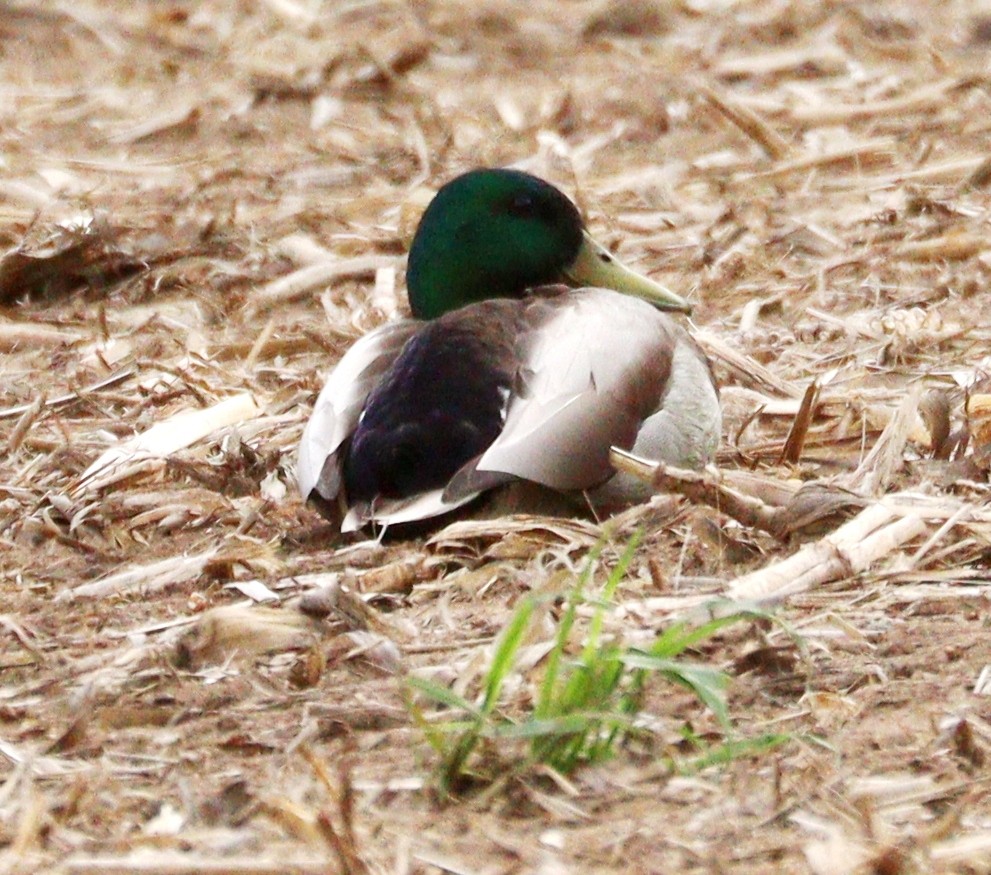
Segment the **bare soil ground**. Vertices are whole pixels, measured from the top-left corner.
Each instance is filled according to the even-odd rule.
[[[0,5],[0,743],[0,869],[13,872],[476,872],[991,872],[989,489],[991,17],[980,0],[697,2],[318,2],[61,2]],[[799,635],[741,625],[693,656],[731,672],[730,710],[741,737],[784,731],[792,740],[771,752],[685,775],[670,765],[688,754],[679,730],[719,741],[719,727],[688,693],[659,683],[647,703],[659,726],[654,749],[622,750],[612,762],[561,779],[538,770],[452,804],[432,792],[433,755],[402,705],[403,674],[416,671],[472,694],[497,634],[523,593],[561,585],[602,534],[588,521],[531,516],[459,523],[437,535],[383,544],[344,540],[299,501],[293,482],[294,449],[323,375],[358,334],[403,311],[402,257],[418,213],[437,184],[468,167],[512,163],[556,181],[579,201],[594,232],[631,262],[696,302],[693,320],[718,369],[727,414],[720,469],[753,514],[715,511],[684,484],[615,522],[604,564],[637,528],[645,532],[608,629],[639,642],[707,599],[727,594],[771,604]],[[319,585],[339,598],[324,621],[302,614],[292,600]],[[515,696],[521,702],[540,669],[541,626]],[[802,507],[788,502],[803,481],[820,490]]]

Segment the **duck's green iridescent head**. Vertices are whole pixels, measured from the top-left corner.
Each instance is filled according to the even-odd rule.
[[[428,319],[484,299],[522,296],[526,290],[544,284],[594,285],[640,296],[665,309],[691,310],[687,302],[658,284],[624,267],[587,234],[577,208],[560,190],[532,175],[509,169],[477,169],[461,175],[442,187],[425,211],[412,242],[407,269],[407,288],[414,317]]]

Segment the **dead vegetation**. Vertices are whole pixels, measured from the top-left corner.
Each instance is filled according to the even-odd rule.
[[[119,873],[408,872],[988,872],[991,849],[988,469],[991,464],[989,153],[991,19],[980,2],[812,2],[418,2],[102,3],[7,3],[0,24],[0,366],[0,866],[11,872]],[[718,733],[692,696],[660,689],[648,706],[660,722],[654,754],[626,750],[606,768],[530,776],[499,793],[441,807],[431,789],[429,752],[404,707],[400,679],[408,671],[471,694],[499,632],[524,594],[562,588],[604,531],[589,521],[533,516],[461,521],[429,537],[394,543],[344,542],[297,500],[292,454],[323,374],[359,333],[403,310],[402,253],[432,186],[472,165],[514,163],[562,184],[624,257],[696,302],[695,322],[721,378],[727,425],[719,471],[699,477],[638,467],[666,491],[608,524],[617,551],[641,527],[645,532],[607,630],[635,644],[719,595],[775,605],[803,644],[758,625],[708,644],[699,657],[734,673],[729,708],[741,732],[792,732],[789,745],[694,775],[672,774],[666,754],[683,749],[682,726],[704,741]],[[538,634],[517,693],[541,670]]]

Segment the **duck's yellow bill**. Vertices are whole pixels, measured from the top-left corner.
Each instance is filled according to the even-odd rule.
[[[661,309],[674,310],[690,313],[693,307],[690,303],[664,286],[634,271],[623,264],[611,253],[584,231],[582,245],[575,260],[564,272],[564,279],[577,287],[584,286],[605,288],[644,299]]]

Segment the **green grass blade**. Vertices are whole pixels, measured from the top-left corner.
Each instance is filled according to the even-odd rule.
[[[462,710],[477,717],[480,713],[477,707],[447,687],[421,677],[411,676],[408,680],[409,686],[418,690],[439,704],[455,709]]]
[[[526,597],[511,618],[500,639],[493,656],[492,664],[486,676],[485,690],[481,710],[483,714],[490,714],[498,702],[503,683],[515,664],[517,655],[531,620],[535,607],[535,600],[531,597]]]
[[[600,543],[591,552],[567,600],[567,606],[558,624],[558,628],[553,647],[548,655],[547,666],[540,688],[534,714],[537,719],[548,716],[550,703],[559,685],[561,665],[577,614],[577,606],[583,602],[585,588],[590,578],[597,559],[601,551]]]
[[[725,697],[725,693],[730,678],[720,670],[707,666],[682,662],[636,650],[630,650],[621,657],[627,667],[645,669],[660,673],[670,680],[690,689],[717,718],[723,726],[728,726],[730,722]]]
[[[606,611],[612,608],[616,589],[626,573],[642,538],[642,533],[639,529],[631,539],[608,578],[594,614],[590,626],[582,656],[583,661],[587,662],[593,658],[595,653],[598,648]]]
[[[693,774],[713,766],[725,765],[745,757],[763,755],[793,739],[789,734],[765,734],[752,739],[732,740],[714,746],[701,755],[678,764],[678,771],[684,774]]]

